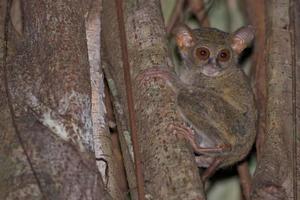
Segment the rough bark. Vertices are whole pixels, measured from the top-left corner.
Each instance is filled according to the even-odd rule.
[[[167,52],[167,43],[165,37],[165,29],[161,12],[159,0],[148,0],[146,1],[125,1],[126,22],[130,67],[131,65],[131,76],[134,86],[134,97],[136,108],[138,131],[138,138],[141,148],[143,168],[145,180],[146,197],[150,199],[203,199],[203,190],[197,167],[196,167],[193,155],[186,142],[183,138],[180,138],[167,128],[170,123],[182,122],[176,112],[175,97],[173,92],[166,85],[163,81],[155,79],[141,85],[136,81],[136,77],[142,74],[144,70],[155,66],[170,67],[170,63]],[[105,59],[108,64],[107,69],[110,73],[110,81],[114,81],[115,89],[112,93],[116,92],[127,117],[125,94],[122,65],[120,50],[120,44],[116,19],[115,6],[113,1],[107,2],[103,4],[104,9],[103,14],[103,44],[105,48]],[[122,129],[120,133],[125,132]]]
[[[116,123],[115,117],[113,111],[111,95],[109,92],[109,89],[107,83],[105,83],[105,89],[104,87],[105,93],[105,106],[107,110],[107,119],[109,124],[111,124],[110,129],[111,137],[111,141],[113,149],[114,161],[117,163],[114,163],[117,168],[117,173],[116,177],[118,186],[120,189],[122,194],[129,196],[128,195],[128,185],[127,178],[125,172],[125,167],[124,165],[122,153],[119,140],[119,133],[117,132]]]
[[[92,94],[91,93],[92,108],[91,112],[92,116],[94,146],[97,165],[108,191],[113,199],[120,200],[125,198],[126,192],[122,193],[120,189],[119,190],[118,175],[119,173],[117,167],[116,159],[113,154],[113,150],[110,132],[106,115],[107,115],[104,99],[105,99],[104,86],[104,77],[101,66],[100,53],[101,46],[100,41],[101,33],[101,21],[100,19],[102,7],[102,0],[92,0],[85,23],[89,61],[90,69],[91,88]]]
[[[113,107],[116,119],[117,126],[119,137],[126,173],[126,175],[129,187],[129,191],[132,199],[137,199],[136,182],[133,161],[133,155],[128,123],[128,114],[126,103],[123,99],[126,97],[123,77],[123,70],[121,64],[121,56],[120,45],[116,12],[115,1],[103,1],[103,10],[101,19],[102,21],[101,27],[102,33],[101,42],[103,50],[101,56],[102,66],[104,70],[107,81],[110,91],[113,103]]]
[[[294,23],[291,11],[293,1],[286,1],[270,0],[266,7],[266,40],[265,46],[267,54],[266,53],[267,80],[266,85],[267,89],[266,108],[266,132],[260,152],[257,168],[254,177],[252,199],[258,200],[259,199],[270,200],[285,199],[293,199],[293,186],[292,182],[293,172],[293,156],[295,151],[295,147],[294,143],[296,131],[296,101],[295,97],[296,93],[296,80],[294,54]]]
[[[300,125],[299,121],[300,119],[300,76],[299,78],[300,72],[300,29],[299,25],[300,19],[300,2],[295,0],[291,1],[290,11],[291,25],[290,27],[292,31],[293,41],[294,39],[293,46],[293,74],[293,116],[294,120],[293,139],[292,158],[293,160],[292,164],[293,174],[293,199],[299,199],[300,195],[300,163],[299,159],[300,153],[300,141],[299,143]]]
[[[89,68],[85,35],[84,15],[87,11],[86,1],[63,1],[33,0],[22,2],[24,32],[21,38],[17,40],[14,33],[10,32],[8,40],[16,45],[16,54],[10,54],[5,58],[0,70],[1,80],[0,100],[1,112],[0,136],[1,140],[0,153],[1,162],[0,199],[111,199],[105,191],[101,176],[97,169],[94,157],[91,124]],[[60,133],[58,128],[62,128]]]

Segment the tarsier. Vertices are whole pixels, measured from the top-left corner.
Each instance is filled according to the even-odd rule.
[[[146,71],[142,77],[159,77],[167,81],[168,84],[176,94],[176,104],[178,112],[185,122],[185,124],[171,124],[170,128],[175,132],[183,135],[190,143],[196,156],[196,161],[199,167],[208,167],[202,176],[205,181],[217,168],[224,167],[231,165],[243,159],[249,152],[255,139],[256,133],[255,125],[256,119],[256,112],[254,100],[250,84],[242,69],[238,67],[238,58],[241,53],[252,41],[254,37],[254,29],[250,26],[243,27],[231,34],[212,28],[203,28],[191,30],[188,26],[182,25],[176,28],[175,34],[176,42],[184,63],[181,70],[177,74],[161,67],[153,68]]]

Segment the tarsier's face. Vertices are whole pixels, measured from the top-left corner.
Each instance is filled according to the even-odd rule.
[[[223,72],[223,71],[232,66],[235,66],[236,58],[236,54],[228,43],[230,39],[227,33],[221,32],[215,29],[206,29],[202,30],[194,30],[193,33],[195,36],[195,45],[191,46],[189,50],[190,51],[189,56],[192,66],[190,67],[198,68],[204,75],[209,76],[217,76]]]
[[[213,28],[204,28],[192,30],[185,26],[179,28],[176,36],[176,40],[181,54],[190,69],[195,72],[200,72],[205,75],[211,77],[219,76],[229,68],[236,67],[237,60],[239,53],[249,44],[245,44],[245,38],[249,37],[251,31],[251,35],[253,35],[253,30],[248,27],[243,30],[238,32],[234,34],[230,34]],[[251,42],[253,38],[252,36],[251,40]]]

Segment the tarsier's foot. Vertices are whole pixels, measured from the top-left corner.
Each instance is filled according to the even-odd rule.
[[[231,145],[222,144],[215,147],[202,147],[198,145],[195,138],[195,134],[193,130],[185,125],[179,124],[170,124],[168,128],[174,131],[174,133],[179,134],[181,134],[186,139],[187,139],[192,146],[193,149],[195,153],[199,154],[210,153],[221,153],[225,151],[229,151],[231,149]]]
[[[202,147],[197,144],[195,138],[195,134],[193,130],[185,125],[181,124],[171,124],[167,127],[177,134],[183,135],[189,142],[192,146],[195,153],[201,154],[210,153],[221,153],[227,151],[231,149],[231,145],[222,144],[215,147]],[[199,166],[203,167],[207,167],[207,168],[202,175],[202,180],[205,181],[211,176],[212,176],[223,161],[224,159],[219,157],[213,158],[215,157],[204,156],[196,158],[196,161]]]
[[[206,167],[206,170],[202,173],[201,177],[204,182],[208,180],[209,177],[211,177],[222,163],[225,160],[222,158],[216,158],[205,156],[199,156],[195,158],[196,162],[199,167]]]
[[[154,78],[159,78],[165,80],[170,80],[172,79],[170,70],[164,67],[156,66],[158,67],[155,67],[149,68],[143,71],[136,77],[136,81],[138,85],[142,85],[150,80]]]
[[[221,164],[224,160],[225,159],[219,158],[214,158],[213,162],[211,164],[204,172],[201,176],[203,182],[207,181],[209,177],[210,177],[214,174],[217,169]]]

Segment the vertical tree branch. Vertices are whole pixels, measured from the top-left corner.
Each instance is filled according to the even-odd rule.
[[[293,39],[293,47],[292,51],[293,59],[293,73],[292,77],[293,81],[293,118],[294,122],[293,137],[292,153],[293,181],[293,198],[297,200],[300,196],[300,161],[299,163],[300,147],[299,143],[300,125],[299,121],[300,119],[300,77],[299,79],[300,69],[300,30],[299,24],[300,16],[300,1],[291,0],[290,10],[290,14],[291,24],[290,22],[291,35]]]
[[[96,199],[100,198],[107,199],[112,199],[105,191],[101,176],[96,167],[93,149],[93,141],[91,127],[89,68],[85,36],[84,15],[87,10],[85,1],[62,1],[35,0],[31,1],[22,1],[24,32],[20,39],[14,33],[10,34],[9,43],[16,43],[17,53],[10,56],[7,62],[7,90],[11,96],[11,104],[19,134],[23,139],[24,145],[16,139],[14,131],[10,127],[11,123],[0,124],[0,133],[6,135],[5,140],[1,141],[0,155],[1,161],[0,170],[6,177],[1,180],[0,199]],[[0,105],[10,104],[4,99],[5,95],[0,95]],[[24,157],[23,150],[27,152],[27,156],[30,160],[32,168]],[[7,122],[6,116],[1,116],[1,123],[3,117]],[[37,178],[40,183],[38,187],[36,182]],[[1,76],[3,68],[1,67]]]
[[[172,13],[169,20],[167,24],[167,33],[169,34],[171,33],[173,29],[176,24],[177,23],[181,21],[183,11],[184,7],[185,0],[177,0],[176,4],[175,2],[175,7],[173,8]]]
[[[252,199],[292,199],[292,176],[293,178],[292,170],[293,134],[295,125],[295,121],[294,117],[296,112],[293,108],[295,104],[294,95],[295,87],[294,83],[296,77],[295,76],[293,56],[293,36],[291,35],[294,31],[291,25],[291,19],[290,10],[292,1],[286,1],[270,0],[266,9],[266,39],[265,44],[267,55],[266,54],[267,77],[267,90],[266,109],[267,113],[266,118],[266,134],[260,154],[256,171],[254,177]]]
[[[130,0],[126,2],[124,11],[126,18],[126,26],[128,42],[129,61],[132,68],[131,75],[133,82],[135,106],[135,110],[137,114],[138,139],[141,149],[145,181],[146,198],[161,199],[204,199],[203,186],[199,174],[198,169],[195,163],[193,154],[184,139],[176,136],[167,126],[171,123],[183,123],[182,119],[177,115],[174,92],[161,81],[151,81],[146,84],[141,86],[136,80],[137,76],[142,74],[145,69],[159,65],[163,67],[169,67],[170,63],[167,52],[167,44],[165,38],[165,30],[159,0],[141,1]],[[106,19],[103,25],[104,40],[106,59],[110,64],[108,68],[114,81],[122,103],[122,106],[126,105],[124,90],[124,85],[123,72],[119,47],[119,42],[114,14],[109,7],[105,7],[110,11],[106,13]],[[107,1],[107,5],[113,3]]]
[[[90,71],[91,85],[92,95],[91,93],[92,108],[91,112],[92,116],[93,128],[93,132],[95,155],[98,168],[102,176],[105,185],[108,191],[111,195],[113,199],[125,199],[125,193],[122,193],[118,186],[118,172],[115,159],[112,148],[111,136],[109,130],[108,123],[105,117],[107,113],[104,103],[105,94],[104,91],[104,78],[101,66],[100,53],[101,46],[100,42],[101,22],[100,18],[102,7],[102,0],[92,0],[86,19],[86,32]]]
[[[251,74],[256,100],[258,112],[258,129],[256,145],[257,154],[257,158],[259,161],[261,152],[263,149],[263,145],[265,141],[266,134],[266,116],[267,94],[267,66],[265,57],[267,56],[266,48],[265,43],[266,38],[265,37],[266,33],[265,14],[266,16],[265,2],[258,0],[246,0],[246,3],[248,18],[253,25],[256,29],[255,47],[254,51],[253,62],[253,66]]]
[[[238,164],[237,168],[240,180],[240,182],[242,190],[243,195],[245,199],[246,200],[250,200],[251,184],[251,176],[249,172],[248,163],[247,161],[243,161],[242,163]]]
[[[138,196],[139,200],[144,200],[145,198],[144,184],[144,180],[142,168],[141,157],[139,144],[137,138],[137,124],[136,117],[134,108],[134,104],[132,88],[130,72],[129,59],[128,61],[127,39],[124,24],[125,23],[124,19],[123,8],[123,0],[116,0],[117,18],[118,23],[120,40],[122,59],[122,65],[124,72],[124,79],[126,91],[127,102],[129,114],[129,121],[131,133],[131,138],[133,147],[134,157],[137,185]]]
[[[127,195],[128,195],[129,191],[128,190],[128,183],[127,178],[125,172],[125,168],[123,160],[123,157],[120,145],[119,138],[119,134],[116,126],[116,122],[115,115],[113,111],[111,93],[110,95],[109,89],[107,83],[105,85],[105,106],[107,110],[107,118],[110,129],[111,137],[111,141],[113,149],[114,161],[117,163],[114,163],[117,169],[117,174],[115,178],[116,178],[118,186],[120,189],[122,194]]]
[[[198,21],[199,24],[205,27],[209,27],[208,10],[206,10],[204,1],[202,0],[188,0],[189,4],[189,6],[192,12],[196,17]]]

